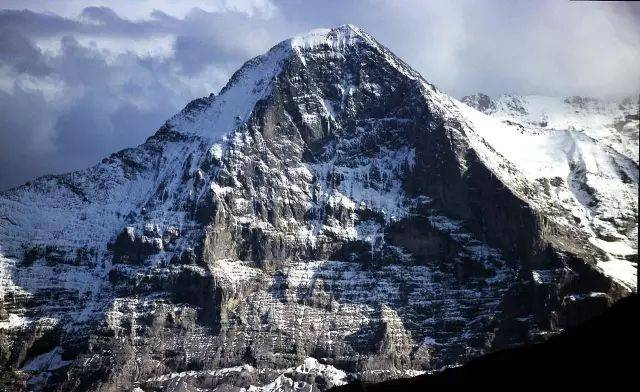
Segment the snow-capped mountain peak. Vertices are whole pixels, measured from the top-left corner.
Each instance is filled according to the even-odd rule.
[[[561,129],[571,118],[557,119],[545,108],[548,124],[542,127],[530,99],[495,101],[490,98],[464,99],[481,112],[442,93],[363,30],[346,24],[334,29],[313,31],[285,41],[244,64],[218,94],[192,101],[141,146],[115,153],[92,168],[60,176],[48,176],[0,194],[0,319],[1,365],[31,377],[29,388],[179,390],[184,387],[265,389],[328,388],[349,376],[372,381],[453,365],[494,349],[538,340],[603,309],[617,299],[636,290],[638,165],[610,138],[596,139],[597,129]]]
[[[257,102],[269,95],[276,79],[282,71],[284,63],[294,55],[304,64],[308,52],[314,52],[320,48],[329,49],[332,53],[342,55],[346,48],[355,48],[360,46],[383,53],[389,58],[394,57],[367,33],[350,23],[331,29],[317,29],[280,42],[263,55],[257,57],[244,64],[231,78],[216,97],[211,96],[194,101],[168,122],[169,126],[184,134],[196,134],[214,139],[218,139],[245,123]]]

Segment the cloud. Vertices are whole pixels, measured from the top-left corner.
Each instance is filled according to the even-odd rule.
[[[14,30],[8,29],[2,29],[0,32],[0,52],[2,55],[0,58],[0,64],[11,68],[14,72],[33,75],[42,75],[47,74],[51,71],[41,53],[40,49],[33,44],[30,40],[22,34]]]
[[[48,168],[47,162],[36,159],[39,154],[47,150],[46,136],[51,125],[49,121],[50,116],[48,104],[41,92],[16,87],[12,93],[0,92],[0,168],[0,185],[22,183],[32,176],[43,174]],[[33,115],[37,113],[42,115]]]
[[[93,164],[111,152],[143,142],[161,123],[194,98],[218,91],[230,76],[244,61],[267,50],[282,39],[314,28],[353,23],[366,29],[446,93],[458,96],[480,91],[495,95],[499,93],[612,96],[637,94],[640,86],[640,5],[623,3],[498,1],[484,2],[461,0],[452,2],[331,0],[316,2],[293,0],[138,1],[94,1],[89,5],[82,1],[52,2],[37,0],[4,0],[3,6],[13,8],[0,11],[0,190],[20,184],[37,175],[74,170]]]
[[[218,90],[234,70],[255,53],[268,47],[269,41],[264,38],[244,44],[242,38],[261,30],[254,22],[267,26],[264,19],[235,11],[218,15],[194,8],[182,20],[155,10],[147,19],[135,22],[121,18],[114,10],[104,7],[87,7],[74,19],[28,11],[0,11],[0,25],[4,26],[0,39],[0,189],[18,185],[37,175],[69,171],[91,165],[112,152],[141,143],[168,118],[192,99]],[[136,49],[144,42],[154,42],[163,37],[169,37],[173,42],[165,53],[145,53]],[[212,22],[217,26],[213,29],[207,25]],[[225,40],[226,33],[235,35]]]

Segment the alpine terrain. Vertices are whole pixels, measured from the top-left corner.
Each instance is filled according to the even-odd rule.
[[[373,381],[410,376],[459,364],[495,350],[543,340],[604,311],[617,300],[637,291],[638,179],[638,98],[615,102],[579,97],[560,98],[474,95],[458,101],[441,92],[363,30],[347,24],[331,30],[317,30],[285,41],[241,66],[219,94],[193,100],[142,145],[113,154],[91,168],[68,174],[42,177],[0,195],[0,389],[47,391],[317,391],[356,380]]]

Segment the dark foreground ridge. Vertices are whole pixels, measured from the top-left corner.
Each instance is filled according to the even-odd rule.
[[[439,373],[372,384],[355,383],[333,388],[331,392],[363,391],[372,392],[395,391],[433,391],[435,386],[441,388],[469,386],[476,389],[514,386],[541,387],[569,387],[575,390],[579,386],[592,387],[606,387],[610,390],[617,385],[630,385],[637,380],[638,328],[639,297],[635,295],[620,301],[603,314],[592,319],[581,326],[573,327],[543,343],[499,351],[473,360],[461,367],[451,368]]]

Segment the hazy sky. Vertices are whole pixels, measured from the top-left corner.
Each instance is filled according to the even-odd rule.
[[[640,4],[548,1],[375,1],[212,0],[206,1],[70,1],[0,1],[0,189],[11,187],[43,174],[58,173],[90,166],[113,151],[139,144],[191,99],[218,91],[239,65],[289,36],[315,28],[351,23],[364,28],[444,91],[457,97],[480,91],[494,95],[504,93],[552,95],[588,95],[608,97],[637,94],[640,90]]]

